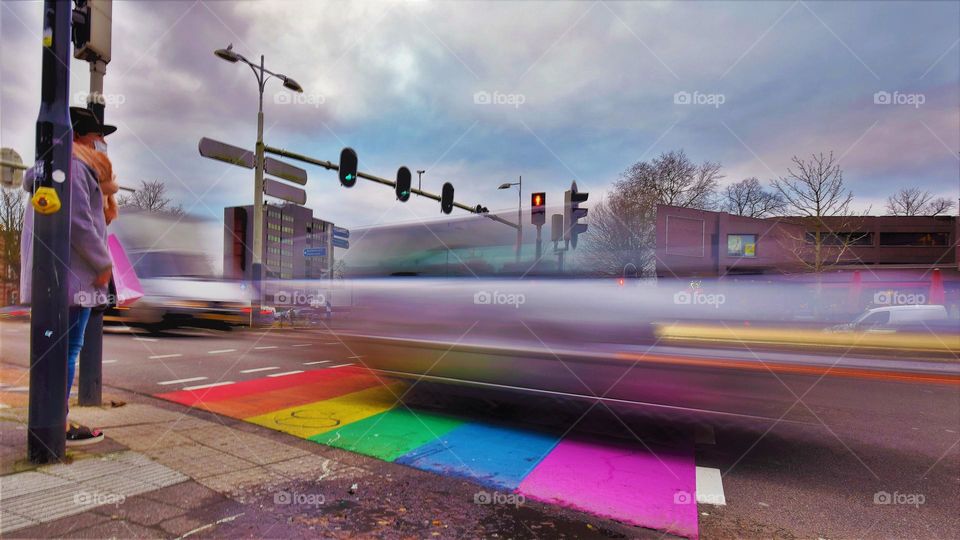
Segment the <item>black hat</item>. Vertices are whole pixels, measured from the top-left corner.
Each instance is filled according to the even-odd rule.
[[[70,107],[70,119],[75,135],[82,135],[90,133],[96,133],[105,136],[109,135],[117,130],[116,126],[101,124],[95,115],[91,110],[80,107]]]

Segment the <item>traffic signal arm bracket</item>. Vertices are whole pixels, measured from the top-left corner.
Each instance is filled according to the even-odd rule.
[[[330,161],[316,159],[311,157],[275,147],[265,146],[264,152],[304,162],[330,170],[339,171],[339,165]],[[472,213],[484,215],[489,218],[515,228],[519,227],[518,225],[497,216],[491,215],[478,211],[476,206],[472,207],[458,202],[453,202],[453,206],[462,210]],[[378,183],[395,189],[396,183],[390,180],[363,172],[357,171],[357,177]],[[414,188],[410,188],[411,193],[437,201],[441,201],[440,195]]]

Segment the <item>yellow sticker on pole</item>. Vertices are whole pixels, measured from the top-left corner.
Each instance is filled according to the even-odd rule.
[[[56,213],[61,207],[61,203],[57,193],[52,187],[40,187],[35,192],[31,202],[36,212],[44,215]]]

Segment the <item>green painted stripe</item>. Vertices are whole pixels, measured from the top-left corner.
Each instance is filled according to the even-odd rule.
[[[396,408],[346,425],[335,430],[309,437],[312,441],[388,461],[392,461],[425,444],[433,441],[462,424],[463,421],[440,415],[417,411],[413,414],[406,408]]]

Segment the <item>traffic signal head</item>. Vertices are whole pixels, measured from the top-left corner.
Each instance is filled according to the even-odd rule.
[[[575,180],[571,185],[571,189],[565,192],[564,217],[564,239],[570,242],[572,248],[576,248],[578,235],[587,231],[587,224],[583,223],[579,223],[579,220],[585,218],[587,214],[587,209],[583,208],[579,208],[579,204],[586,201],[589,195],[588,193],[578,192]]]
[[[545,222],[545,201],[546,197],[544,192],[536,192],[531,194],[531,223],[534,225],[543,225]]]
[[[412,177],[411,172],[407,167],[403,166],[397,170],[395,191],[397,199],[402,202],[406,202],[410,196]]]
[[[441,197],[441,211],[445,214],[450,214],[453,208],[454,194],[454,188],[451,183],[447,182],[442,186]]]
[[[342,185],[349,188],[354,186],[357,179],[358,157],[356,152],[352,148],[346,147],[341,152],[339,166],[339,179]]]

